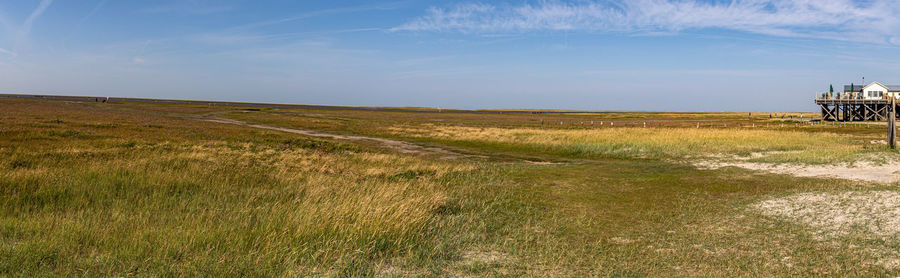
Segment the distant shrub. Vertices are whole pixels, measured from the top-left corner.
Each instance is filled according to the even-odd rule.
[[[65,138],[76,137],[81,135],[81,132],[80,132],[76,130],[64,130],[60,131],[56,130],[51,130],[45,132],[46,135],[56,137],[61,137]]]
[[[15,159],[13,159],[10,163],[10,167],[13,169],[25,168],[29,168],[33,167],[35,163],[33,161],[25,159],[19,158]]]
[[[392,181],[403,180],[408,180],[415,179],[419,177],[424,176],[434,175],[436,173],[432,170],[407,170],[400,173],[393,175],[388,179]]]
[[[136,146],[137,146],[138,143],[135,141],[129,141],[127,142],[123,143],[119,146],[121,147],[126,148],[132,148]]]
[[[85,124],[82,126],[92,128],[107,129],[116,128],[120,126],[118,124],[110,123],[97,123],[95,124]]]
[[[454,215],[458,214],[462,211],[462,207],[457,200],[446,200],[435,207],[431,212],[437,215]]]
[[[305,149],[323,152],[328,153],[332,153],[348,151],[353,149],[351,146],[344,144],[318,140],[309,139],[305,138],[297,138],[297,139],[284,140],[280,146],[283,149],[297,149],[295,148]]]

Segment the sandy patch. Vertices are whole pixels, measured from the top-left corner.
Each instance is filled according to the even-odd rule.
[[[874,235],[886,237],[895,237],[900,235],[900,193],[892,191],[873,191],[869,192],[821,193],[804,193],[782,198],[755,203],[752,207],[766,215],[784,218],[817,228],[824,235],[845,235],[854,229],[862,229]]]
[[[462,254],[462,259],[465,264],[478,264],[476,263],[491,264],[505,262],[509,261],[510,257],[506,254],[501,252],[493,251],[467,251]]]
[[[447,268],[448,277],[473,277],[496,276],[509,276],[512,270],[510,266],[516,262],[515,258],[505,253],[496,251],[470,250],[462,253],[461,260],[457,263]],[[493,273],[493,275],[487,275]]]
[[[699,161],[692,164],[697,168],[710,170],[726,167],[738,167],[752,170],[756,170],[779,174],[786,174],[801,177],[825,177],[864,181],[883,183],[892,183],[900,181],[900,161],[893,161],[881,164],[877,164],[869,162],[860,162],[853,165],[846,164],[828,165],[804,165],[782,164],[765,163],[741,161]]]
[[[621,245],[634,243],[636,241],[631,239],[620,237],[612,237],[614,238],[610,238],[609,241],[615,244]]]
[[[378,272],[375,276],[378,277],[419,277],[424,276],[424,273],[420,271],[415,271],[407,269],[393,265],[385,265],[380,268]]]
[[[851,244],[851,248],[860,248],[878,261],[875,263],[889,269],[897,269],[900,265],[900,250],[895,250],[890,246],[895,246],[900,240],[900,193],[892,191],[869,191],[867,192],[820,193],[804,193],[782,198],[767,200],[751,205],[752,208],[765,215],[781,218],[797,223],[814,228],[818,239],[825,241],[847,236],[851,234],[862,235],[866,238],[882,242],[864,246],[856,246]]]

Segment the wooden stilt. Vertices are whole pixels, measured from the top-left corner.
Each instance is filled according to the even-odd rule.
[[[888,144],[891,145],[891,149],[897,150],[897,113],[896,108],[897,106],[893,99],[891,99],[891,113],[888,119]]]

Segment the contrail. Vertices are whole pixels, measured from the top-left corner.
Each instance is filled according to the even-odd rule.
[[[29,16],[24,23],[23,26],[22,35],[26,35],[30,33],[33,23],[39,16],[43,14],[46,9],[51,5],[53,0],[43,0],[39,5]]]

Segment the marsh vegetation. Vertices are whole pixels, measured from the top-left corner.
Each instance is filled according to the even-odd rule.
[[[900,273],[897,230],[884,222],[897,214],[897,184],[860,181],[831,177],[800,177],[733,167],[700,169],[691,160],[744,160],[763,163],[823,165],[865,161],[894,161],[898,154],[872,141],[882,139],[883,127],[782,124],[782,119],[749,118],[743,113],[679,113],[489,114],[269,109],[133,103],[88,103],[0,99],[0,271],[7,276],[299,276],[554,276],[627,275],[644,276],[831,275],[886,276]],[[278,127],[393,140],[450,151],[461,156],[430,152],[400,153],[376,140],[342,140],[338,137],[316,137],[209,120],[214,117]],[[600,121],[631,122],[653,120],[651,127],[599,126]],[[695,127],[700,122],[730,124],[730,128]],[[828,221],[836,216],[859,221]],[[556,126],[540,123],[566,122]]]

